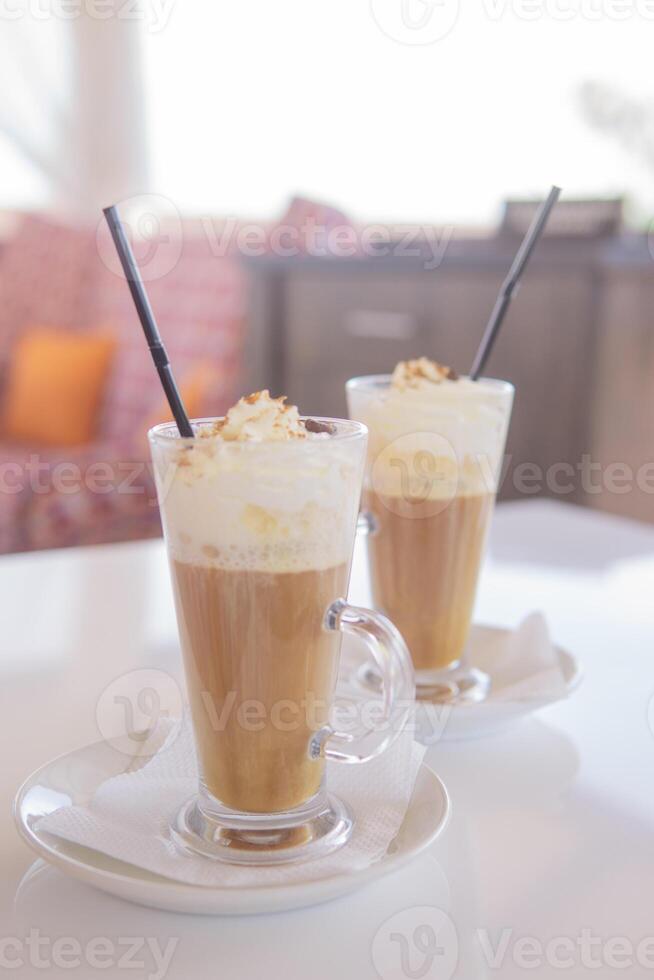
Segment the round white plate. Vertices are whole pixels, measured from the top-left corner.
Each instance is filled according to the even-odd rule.
[[[138,767],[142,762],[126,758],[105,742],[99,742],[60,757],[37,770],[20,788],[14,804],[15,819],[20,835],[38,855],[67,874],[111,894],[141,904],[174,912],[233,915],[255,914],[295,909],[340,897],[379,877],[397,870],[430,845],[442,831],[448,819],[450,807],[447,791],[439,778],[424,764],[419,771],[411,800],[400,830],[383,857],[366,869],[284,885],[216,888],[179,883],[36,829],[40,817],[63,806],[86,804],[99,785],[108,778]]]
[[[512,699],[503,694],[502,679],[496,676],[494,670],[494,653],[498,643],[516,631],[477,624],[473,624],[468,649],[468,658],[471,665],[487,673],[491,679],[490,694],[486,700],[478,703],[442,704],[416,703],[416,738],[427,746],[449,741],[487,736],[504,730],[526,716],[568,697],[581,681],[582,673],[579,663],[570,653],[558,646],[552,645],[561,673],[561,682],[555,693],[536,694]],[[346,638],[344,643],[345,681],[339,689],[343,696],[361,696],[362,685],[359,679],[362,663],[361,646]]]

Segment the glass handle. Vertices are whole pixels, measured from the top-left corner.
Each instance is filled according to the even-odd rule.
[[[370,536],[376,533],[378,529],[378,522],[375,516],[371,511],[366,510],[359,513],[357,523],[357,532],[365,536]]]
[[[384,615],[367,609],[350,605],[343,599],[337,599],[327,610],[324,624],[326,629],[352,634],[364,640],[372,652],[381,680],[381,702],[377,702],[380,710],[370,717],[367,724],[358,721],[351,732],[343,732],[327,726],[317,733],[312,743],[312,754],[347,763],[363,763],[379,755],[388,749],[405,727],[413,709],[415,694],[415,683],[412,663],[408,649],[400,633]]]

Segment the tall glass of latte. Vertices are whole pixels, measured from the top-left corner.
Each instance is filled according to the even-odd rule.
[[[363,503],[369,518],[368,554],[374,603],[395,622],[407,642],[415,667],[418,696],[430,700],[482,700],[490,689],[488,677],[466,664],[464,656],[474,604],[478,575],[496,494],[513,399],[513,388],[508,382],[486,379],[472,381],[426,358],[398,364],[392,376],[371,376],[352,379],[346,384],[350,416],[366,424],[369,430],[368,460]]]
[[[366,426],[345,420],[300,419],[297,409],[261,391],[240,401],[223,419],[194,421],[194,438],[181,439],[174,424],[157,425],[149,434],[160,507],[169,557],[200,775],[199,794],[181,809],[172,831],[180,847],[230,862],[268,864],[316,857],[344,844],[354,821],[343,802],[327,792],[324,781],[326,758],[359,762],[385,751],[404,725],[415,689],[410,658],[400,634],[382,615],[350,606],[345,602],[366,451]],[[384,722],[378,727],[337,733],[330,721],[343,630],[361,634],[372,647],[384,685]]]

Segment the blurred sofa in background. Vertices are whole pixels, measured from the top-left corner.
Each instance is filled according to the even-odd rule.
[[[124,279],[117,272],[103,229],[70,227],[38,215],[24,215],[0,250],[0,551],[5,552],[148,537],[161,533],[145,439],[147,428],[169,415]],[[187,222],[172,236],[164,236],[160,265],[148,263],[147,289],[191,415],[217,414],[224,410],[237,390],[244,338],[245,294],[243,269],[233,254],[216,255],[209,238],[196,223]]]
[[[259,223],[176,218],[135,251],[190,416],[219,415],[242,393],[266,386],[314,414],[340,415],[345,411],[343,382],[352,374],[389,372],[399,359],[427,354],[465,372],[534,205],[524,201],[507,207],[501,227],[482,235],[429,226],[405,226],[402,237],[379,239],[380,226],[355,226],[335,208],[296,197],[279,222]],[[169,415],[106,227],[74,228],[39,215],[24,215],[0,247],[0,552],[134,539],[161,533],[145,437],[148,428]],[[545,495],[648,521],[654,521],[654,460],[651,456],[652,385],[652,242],[647,235],[622,228],[620,202],[566,202],[538,250],[493,354],[488,372],[516,383],[516,401],[500,498]],[[632,474],[628,492],[614,483],[623,471]],[[370,227],[377,230],[375,248],[361,246]]]

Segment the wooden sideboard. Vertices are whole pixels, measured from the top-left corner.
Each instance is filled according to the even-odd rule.
[[[608,480],[607,467],[614,466],[619,486],[621,467],[627,467],[635,477],[635,484],[629,489],[606,486],[585,498],[591,505],[608,512],[654,522],[654,255],[633,249],[633,253],[617,250],[608,257],[603,269],[602,300],[597,313],[592,398],[589,410],[592,454],[602,465]]]
[[[507,448],[508,464],[501,495],[508,499],[539,492],[647,520],[654,520],[654,464],[651,477],[652,493],[638,489],[617,493],[603,486],[595,470],[620,462],[637,469],[654,460],[651,425],[654,420],[654,263],[644,236],[631,235],[592,240],[546,240],[541,243],[508,316],[486,372],[512,381],[516,387],[516,404]],[[426,354],[466,373],[517,243],[509,238],[498,236],[486,239],[452,240],[438,269],[427,269],[424,257],[259,259],[250,261],[250,317],[247,388],[269,387],[313,414],[340,416],[345,412],[344,382],[353,375],[389,372],[399,359]]]

